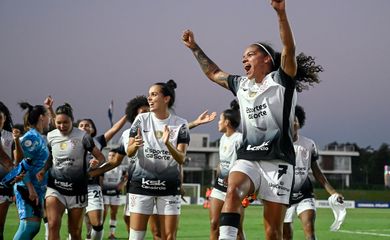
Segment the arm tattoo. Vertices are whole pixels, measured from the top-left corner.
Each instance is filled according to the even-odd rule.
[[[200,65],[204,73],[207,75],[210,73],[214,72],[219,69],[217,65],[207,56],[199,46],[195,46],[197,47],[193,50],[193,53],[195,57]]]

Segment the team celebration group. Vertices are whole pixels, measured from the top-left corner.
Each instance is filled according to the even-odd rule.
[[[68,215],[69,239],[81,240],[83,221],[87,229],[87,239],[115,238],[116,216],[120,202],[120,190],[126,186],[125,220],[129,239],[144,240],[148,225],[155,239],[176,239],[182,199],[183,165],[186,160],[186,153],[190,140],[189,129],[213,121],[217,113],[202,112],[197,119],[189,123],[171,110],[175,102],[176,81],[170,80],[166,82],[158,82],[149,87],[148,96],[137,96],[128,102],[124,116],[102,135],[97,135],[97,129],[92,119],[75,120],[72,107],[67,103],[53,109],[54,98],[48,96],[42,105],[32,105],[26,102],[18,103],[24,111],[24,129],[14,127],[10,112],[4,104],[0,101],[0,128],[1,132],[0,157],[0,240],[4,239],[3,235],[9,206],[15,198],[20,222],[13,239],[33,239],[39,231],[42,219],[45,225],[45,237],[50,240],[59,239],[61,223],[64,213]],[[292,223],[295,214],[299,216],[306,239],[315,239],[315,209],[313,187],[308,176],[309,170],[330,195],[342,202],[344,197],[330,185],[317,164],[318,154],[315,143],[310,139],[300,135],[298,130],[304,126],[306,116],[303,108],[297,105],[297,94],[320,82],[318,75],[323,68],[315,63],[314,58],[303,53],[296,54],[294,37],[286,13],[285,0],[270,0],[270,4],[276,13],[282,48],[280,53],[264,42],[256,42],[246,47],[242,56],[243,76],[229,74],[221,69],[207,56],[196,42],[193,31],[185,30],[182,35],[182,42],[193,54],[208,79],[231,92],[233,100],[228,108],[219,115],[218,129],[222,134],[219,145],[219,156],[220,162],[209,200],[210,239],[246,239],[243,225],[244,211],[248,200],[257,196],[263,206],[264,239],[293,239]],[[110,149],[107,158],[100,152],[127,122],[131,122],[131,127],[123,132],[117,148]],[[108,208],[110,208],[110,232],[104,236],[103,225]]]

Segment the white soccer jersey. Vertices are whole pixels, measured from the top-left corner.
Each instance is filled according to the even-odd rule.
[[[76,128],[73,128],[71,133],[66,136],[62,135],[58,129],[49,132],[47,137],[49,146],[52,154],[52,166],[49,171],[49,177],[48,186],[55,189],[62,194],[70,196],[87,194],[87,182],[88,178],[87,173],[88,166],[87,151],[91,152],[95,146],[93,139],[85,132]]]
[[[224,133],[220,140],[219,151],[220,164],[219,169],[219,174],[214,185],[214,187],[222,191],[226,192],[227,188],[227,184],[225,179],[228,175],[231,168],[232,168],[233,164],[237,159],[237,151],[242,143],[242,134],[239,132],[234,132],[231,136],[227,137]]]
[[[180,187],[180,169],[178,163],[173,158],[165,145],[162,141],[162,137],[165,125],[169,126],[170,132],[169,140],[175,148],[180,143],[188,144],[190,139],[187,121],[171,113],[167,119],[161,120],[156,118],[152,112],[139,114],[136,118],[131,128],[130,137],[136,137],[139,127],[140,129],[144,143],[143,147],[139,148],[137,152],[137,157],[136,166],[131,179],[130,193],[146,195],[159,196],[175,195],[179,193]]]
[[[295,175],[295,179],[294,183],[293,192],[299,192],[302,186],[308,177],[309,170],[311,169],[311,162],[318,160],[318,151],[314,141],[304,136],[298,135],[298,140],[294,142],[294,148],[296,156]]]
[[[243,159],[255,161],[264,160],[280,159],[288,162],[294,164],[295,159],[292,141],[292,130],[296,101],[295,80],[290,77],[279,68],[279,70],[271,73],[266,76],[260,85],[253,80],[251,80],[244,76],[234,76],[232,75],[228,77],[228,84],[229,88],[237,98],[239,102],[242,125],[243,140],[243,144],[237,153],[239,159]]]

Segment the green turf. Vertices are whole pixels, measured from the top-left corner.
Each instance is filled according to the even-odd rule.
[[[316,225],[316,231],[318,239],[337,240],[355,240],[360,238],[365,240],[382,239],[390,239],[390,209],[347,209],[347,218],[340,232],[330,232],[329,227],[333,221],[333,215],[330,209],[318,209]],[[183,206],[178,233],[177,239],[181,240],[190,239],[208,239],[209,226],[208,219],[208,211],[199,206]],[[256,206],[250,206],[246,211],[244,229],[248,239],[264,239],[264,234],[262,220],[262,207]],[[18,220],[15,205],[11,205],[8,215],[5,228],[5,239],[11,239],[17,228],[18,224]],[[127,239],[127,233],[125,229],[125,225],[122,219],[122,207],[118,215],[117,237],[120,239]],[[295,220],[294,233],[295,239],[304,239],[299,220]],[[61,232],[62,239],[66,239],[67,223],[66,215],[63,220]],[[42,226],[39,235],[34,239],[44,239],[44,230]],[[105,239],[107,238],[109,229],[107,220],[105,226]],[[146,239],[151,239],[149,232]]]

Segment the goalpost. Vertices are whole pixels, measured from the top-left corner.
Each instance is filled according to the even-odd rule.
[[[185,192],[184,198],[187,199],[187,204],[198,204],[201,198],[200,193],[201,186],[200,184],[192,183],[183,183],[182,186]]]

